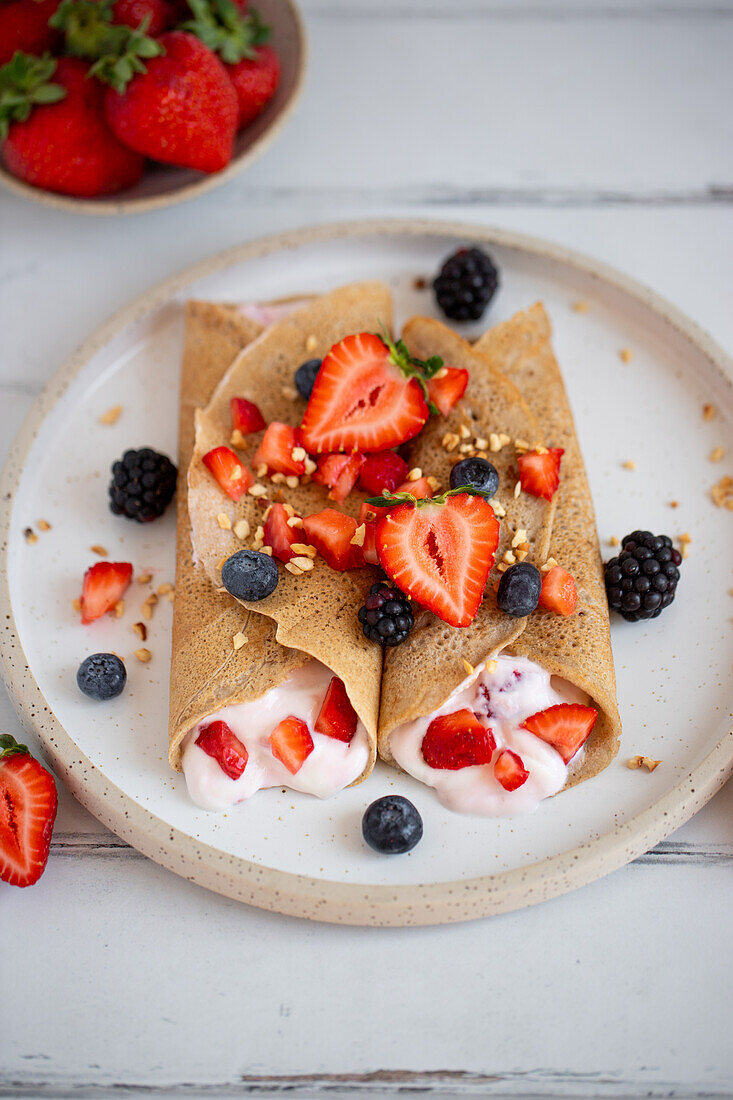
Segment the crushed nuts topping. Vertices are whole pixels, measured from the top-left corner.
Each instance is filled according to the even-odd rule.
[[[422,476],[422,469],[419,467],[414,467],[408,471],[406,480],[413,482],[419,480]]]
[[[287,521],[287,525],[292,528],[298,529],[302,529],[304,525],[303,520],[300,516],[292,515]]]
[[[527,441],[523,439],[517,438],[514,442],[515,449],[519,451],[526,451],[530,449],[530,445]]]
[[[647,771],[652,772],[663,762],[660,760],[656,760],[644,755],[637,755],[630,758],[627,762],[627,767],[632,770],[636,770],[644,767]]]
[[[540,572],[547,572],[558,565],[558,563],[554,557],[550,557],[540,568]]]
[[[608,540],[609,545],[613,547],[620,545],[620,540],[615,536],[611,536]]]
[[[459,437],[464,440],[469,439],[472,433],[469,427],[465,424],[461,424],[458,430]]]
[[[364,545],[366,530],[365,524],[363,523],[357,527],[350,541],[350,544],[362,547]]]
[[[283,472],[277,472],[272,475],[271,479],[274,484],[284,484],[286,476]]]
[[[493,453],[497,453],[502,449],[498,434],[494,433],[490,433],[489,440],[489,450]]]
[[[621,464],[624,469],[632,471],[636,469],[636,463],[632,460],[627,460]]]
[[[108,553],[107,549],[103,545],[95,544],[90,547],[91,552],[103,558],[108,557]]]
[[[304,461],[307,456],[307,453],[304,448],[300,446],[297,446],[292,449],[291,456],[292,460],[296,462]]]
[[[625,347],[619,350],[619,356],[622,361],[627,364],[631,362],[633,358],[633,354],[632,350],[627,347]]]
[[[442,445],[445,450],[452,451],[458,446],[460,439],[456,433],[450,432],[446,432],[442,439]]]
[[[318,345],[317,337],[311,333],[307,338],[305,346],[307,351],[310,352],[314,351]]]
[[[294,562],[294,560],[285,563],[285,569],[295,576],[299,576],[302,575],[302,571]]]
[[[473,665],[464,658],[462,658],[462,663],[465,670],[468,675],[471,676],[475,673],[475,669]]]
[[[260,552],[265,554],[268,556],[272,557],[272,547],[268,545],[264,545],[260,547]]]
[[[167,595],[173,591],[173,584],[169,582],[163,582],[157,589],[157,595]]]
[[[227,514],[223,513],[219,513],[216,517],[217,523],[220,528],[226,530],[231,530],[232,525],[230,518]]]
[[[498,664],[498,660],[492,659],[487,661],[485,667],[487,672],[493,674],[497,670]]]
[[[286,476],[285,482],[288,488],[295,489],[300,484],[300,480],[298,476],[294,475]]]
[[[434,476],[428,476],[427,480],[428,484],[432,490],[436,490],[440,487],[440,483],[438,479]]]
[[[115,424],[122,412],[122,405],[118,405],[110,408],[99,417],[99,423],[103,425],[111,425]]]
[[[528,550],[517,549],[516,554],[517,560],[520,562],[524,561],[528,554]]]
[[[234,428],[230,437],[230,445],[235,448],[242,449],[246,447],[246,438],[239,428]]]
[[[233,527],[233,532],[238,539],[242,540],[249,536],[251,528],[249,522],[243,518],[236,521]]]
[[[522,544],[526,542],[527,538],[527,533],[526,529],[521,529],[521,528],[516,531],[512,540],[511,545],[514,548],[518,547]]]
[[[588,302],[584,300],[578,300],[572,303],[572,308],[574,312],[581,313],[586,313],[590,311],[590,306]]]
[[[519,499],[518,498],[522,490],[521,481],[517,481],[515,485],[513,495],[515,499]]]
[[[256,498],[262,497],[266,495],[267,491],[266,487],[258,483],[254,483],[248,490],[249,495]]]
[[[506,516],[506,512],[502,504],[496,499],[489,500],[489,502],[497,517],[502,518]]]
[[[291,547],[295,554],[300,555],[304,555],[308,557],[315,558],[317,554],[317,551],[315,547],[304,543],[293,543]]]
[[[139,636],[142,641],[147,641],[147,628],[144,622],[139,621],[132,624],[132,630]]]
[[[33,544],[38,541],[38,535],[29,527],[25,529],[24,534],[25,541],[29,544]]]
[[[145,572],[138,575],[137,579],[138,583],[143,584],[148,584],[152,579],[152,573],[148,572]]]
[[[116,618],[121,618],[124,613],[125,607],[125,601],[121,598],[114,606],[114,610]]]
[[[306,475],[312,475],[316,471],[317,467],[317,463],[313,459],[306,455],[304,460],[305,472]]]
[[[689,544],[691,543],[692,539],[689,533],[685,532],[679,536],[678,540],[680,544],[680,551],[682,558],[687,558],[689,555]]]
[[[503,560],[510,565],[516,563],[516,557],[514,553],[511,549],[507,549],[503,557]]]
[[[296,389],[292,387],[288,386],[283,386],[281,389],[281,393],[283,397],[289,400],[295,400],[298,395]]]
[[[242,648],[247,642],[247,637],[240,631],[233,636],[232,641],[233,649],[236,651]]]
[[[721,446],[716,446],[711,452],[709,456],[709,460],[714,463],[721,461],[725,455],[725,448]]]
[[[708,421],[714,419],[717,413],[717,409],[715,405],[710,403],[703,404],[702,413],[703,420]]]
[[[149,649],[143,647],[134,651],[134,655],[140,662],[145,663],[149,662],[152,656],[152,655]]]
[[[733,477],[725,476],[711,488],[711,496],[714,503],[717,507],[724,507],[728,509],[733,509]]]
[[[266,477],[268,468],[266,463],[261,463],[256,466],[255,473],[258,478]]]
[[[312,558],[304,556],[297,556],[290,560],[295,565],[303,572],[305,572],[313,569],[314,565]]]
[[[72,604],[74,610],[80,613],[81,609],[81,601],[78,597],[73,599]]]
[[[44,519],[40,519],[38,522],[38,529],[44,532],[51,530],[51,525]]]

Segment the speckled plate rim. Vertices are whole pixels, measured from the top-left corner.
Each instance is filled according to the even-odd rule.
[[[303,20],[293,0],[281,0],[287,7],[293,21],[298,43],[298,51],[291,92],[279,112],[268,126],[245,150],[235,155],[228,165],[220,171],[202,177],[182,186],[152,196],[124,199],[124,192],[117,197],[94,199],[75,198],[33,187],[16,178],[0,164],[0,186],[12,193],[45,206],[78,214],[108,216],[145,213],[195,198],[227,182],[254,162],[273,142],[291,115],[302,93],[308,54],[307,41]]]
[[[699,326],[653,291],[604,264],[555,244],[509,231],[458,222],[409,219],[384,219],[327,224],[269,236],[229,249],[189,267],[142,294],[103,323],[62,366],[37,398],[11,447],[0,476],[0,604],[2,676],[24,726],[38,735],[52,764],[74,795],[95,817],[149,858],[203,887],[259,907],[299,917],[354,925],[405,926],[458,922],[522,908],[574,890],[630,862],[683,824],[718,791],[733,771],[733,727],[690,774],[642,812],[598,838],[526,867],[461,881],[394,886],[379,886],[339,883],[280,871],[225,853],[191,838],[138,804],[90,762],[52,712],[31,671],[17,634],[7,577],[9,527],[14,498],[27,454],[43,425],[44,419],[88,360],[125,327],[156,311],[185,287],[236,264],[277,252],[346,237],[371,237],[403,235],[453,237],[501,247],[563,264],[616,289],[649,309],[706,357],[723,387],[733,387],[733,361]]]

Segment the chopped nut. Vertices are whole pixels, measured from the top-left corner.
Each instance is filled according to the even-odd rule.
[[[526,554],[530,549],[530,545],[528,541],[523,541],[525,542],[520,543],[518,549],[524,551]]]
[[[733,508],[733,477],[725,476],[711,488],[711,496],[713,501],[716,506],[729,508]]]
[[[511,442],[511,437],[504,433],[498,433],[498,436],[501,449],[502,448],[507,445]]]
[[[157,588],[157,595],[166,595],[173,590],[173,585],[169,582],[165,582]]]
[[[540,568],[540,572],[547,572],[558,565],[558,563],[554,557],[550,557]]]
[[[317,468],[317,464],[310,456],[306,456],[304,460],[305,471],[306,475],[310,475],[315,472]]]
[[[473,665],[464,658],[462,658],[462,663],[465,670],[470,677],[475,673],[475,669]]]
[[[234,534],[238,539],[242,540],[249,536],[250,532],[250,524],[246,519],[242,518],[235,522],[233,529]]]
[[[489,440],[489,450],[493,453],[497,453],[502,449],[499,437],[496,433],[490,433]]]
[[[152,655],[150,651],[146,648],[140,648],[134,651],[134,655],[140,662],[145,663],[149,662]]]
[[[219,513],[216,518],[218,526],[222,529],[227,530],[231,530],[232,525],[230,519],[228,515],[224,513]]]
[[[313,569],[314,563],[311,557],[301,556],[297,556],[290,560],[294,564],[303,572],[306,572]]]
[[[152,608],[150,604],[144,603],[141,608],[141,612],[144,618],[148,620],[152,620]]]
[[[589,312],[590,307],[588,302],[584,300],[578,300],[572,303],[572,308],[574,312],[581,313],[585,313]]]
[[[287,521],[287,525],[293,528],[300,529],[304,527],[303,521],[301,517],[296,515],[292,515]]]
[[[295,510],[292,505],[288,503],[283,503],[283,509],[289,518],[295,515]]]
[[[273,507],[272,503],[268,505],[263,514],[263,519],[266,521]]]
[[[107,549],[103,546],[99,544],[94,544],[90,547],[90,551],[99,556],[103,558],[108,557],[108,553]]]
[[[503,518],[507,514],[502,504],[496,499],[489,500],[489,502],[495,513],[498,518]]]
[[[461,424],[458,430],[459,437],[464,440],[471,438],[471,433],[470,429],[466,424]]]
[[[512,540],[511,545],[514,549],[527,541],[527,533],[526,529],[519,528],[516,532]]]
[[[142,641],[147,641],[147,628],[143,622],[139,621],[132,624],[132,630],[139,636]]]
[[[476,436],[474,440],[474,446],[479,450],[487,450],[489,446],[489,441],[483,437]]]
[[[619,356],[622,361],[627,364],[631,362],[633,358],[633,354],[632,350],[627,347],[625,347],[619,350]]]
[[[623,468],[632,471],[636,469],[636,463],[632,460],[628,460],[622,463]]]
[[[504,573],[509,567],[508,563],[501,561],[496,567],[498,572]]]
[[[118,405],[110,408],[99,417],[100,424],[107,425],[111,425],[115,424],[122,412],[122,405]]]
[[[309,556],[307,557],[315,558],[317,554],[317,551],[315,547],[309,544],[303,543],[292,543],[291,548],[295,554]]]
[[[304,448],[300,446],[297,446],[292,449],[291,457],[294,462],[303,462],[307,456],[307,453]]]
[[[259,548],[261,553],[263,553],[268,556],[272,556],[272,547],[268,545],[264,545]]]
[[[123,599],[119,599],[114,606],[114,610],[116,618],[121,618],[124,613],[125,607],[125,602]]]
[[[29,527],[25,529],[24,534],[25,541],[29,544],[33,544],[38,541],[38,535]]]
[[[517,561],[514,553],[511,549],[507,549],[504,554],[503,559],[507,564],[513,564]]]
[[[498,664],[497,660],[492,659],[487,661],[485,665],[486,671],[492,674],[497,670]]]
[[[306,340],[306,350],[309,352],[314,352],[318,345],[318,341],[316,336],[312,334],[309,334]]]
[[[261,478],[267,476],[268,468],[266,463],[259,463],[255,469],[255,473],[258,478]]]
[[[248,639],[241,631],[235,634],[232,639],[233,649],[236,651],[242,648],[246,643]]]
[[[230,437],[230,446],[241,450],[247,446],[246,438],[239,428],[234,428]]]
[[[457,447],[460,441],[459,437],[456,433],[450,432],[446,432],[442,439],[442,445],[445,450],[452,451]]]
[[[722,460],[725,454],[725,448],[721,446],[716,446],[711,452],[709,456],[709,460],[714,463],[718,462]]]
[[[302,575],[302,570],[291,560],[285,564],[285,569],[291,573],[296,576]]]
[[[520,562],[524,561],[528,554],[528,550],[517,549],[516,554],[517,560]]]
[[[514,488],[513,495],[515,499],[518,499],[522,489],[521,481],[517,481]]]
[[[44,519],[40,519],[38,522],[38,529],[44,532],[51,530],[51,525]]]
[[[143,584],[148,584],[152,579],[152,573],[148,572],[145,572],[138,575],[137,579],[138,583]]]
[[[679,506],[679,502],[675,500],[671,500],[673,501],[669,501],[669,507],[675,509]]]
[[[621,543],[617,536],[611,536],[608,540],[609,545],[613,547],[617,546]]]
[[[440,483],[437,477],[432,476],[428,476],[427,480],[428,484],[433,491],[437,490],[440,486]]]
[[[364,545],[366,530],[365,524],[363,523],[356,528],[353,536],[350,541],[350,544],[362,547]]]
[[[655,760],[647,756],[637,755],[627,760],[627,767],[632,770],[636,770],[642,767],[646,768],[649,772],[653,772],[662,762],[661,760]]]
[[[459,446],[459,452],[464,455],[473,455],[474,449],[473,445],[470,443],[465,443]]]
[[[683,558],[687,558],[689,555],[689,544],[691,543],[692,539],[689,533],[685,532],[679,536],[678,540],[680,544],[680,553]]]
[[[526,451],[530,449],[530,445],[526,440],[517,438],[514,442],[515,449],[519,451]]]
[[[710,403],[703,404],[702,412],[703,420],[708,421],[714,419],[717,413],[717,409],[715,405]]]
[[[73,599],[72,604],[74,610],[80,613],[81,609],[81,601],[78,597]]]
[[[248,494],[256,498],[262,497],[266,495],[267,491],[266,487],[258,483],[256,483],[248,489]]]
[[[275,472],[271,477],[272,482],[277,485],[286,483],[285,482],[286,475],[281,472]]]
[[[283,397],[289,400],[295,400],[298,396],[297,390],[293,387],[287,386],[283,386],[281,389],[281,393]]]
[[[255,532],[255,537],[254,535],[255,540],[260,542],[264,540],[264,528],[262,525],[258,525]]]
[[[285,482],[288,488],[293,489],[299,486],[300,482],[299,477],[295,475],[286,476]]]
[[[414,482],[418,480],[422,477],[422,469],[419,467],[413,467],[408,473],[406,479],[411,482]]]

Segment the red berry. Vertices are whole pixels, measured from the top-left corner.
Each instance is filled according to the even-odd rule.
[[[463,709],[453,713],[437,717],[430,723],[422,742],[422,754],[427,764],[432,768],[456,770],[475,765],[489,764],[495,749],[495,741],[492,731],[483,725],[469,709]]]
[[[405,479],[410,468],[407,463],[395,450],[388,450],[367,456],[360,473],[360,486],[367,492],[373,495],[380,495],[385,488],[392,494]]]
[[[447,416],[466,391],[469,379],[469,372],[465,369],[461,369],[449,367],[443,367],[427,384],[429,399],[443,415]]]
[[[200,731],[195,743],[209,756],[216,760],[223,772],[233,780],[239,779],[244,772],[248,759],[248,753],[246,748],[239,740],[227,724],[221,720],[217,720],[204,727]]]
[[[113,609],[123,596],[132,580],[133,566],[129,563],[117,563],[102,561],[89,568],[84,574],[81,601],[81,620],[83,624],[89,624]]]
[[[232,428],[239,430],[244,436],[266,428],[267,423],[258,407],[255,403],[240,397],[232,397],[230,403]]]
[[[281,68],[278,55],[269,45],[256,48],[256,57],[252,59],[244,59],[234,64],[229,64],[225,66],[237,96],[239,112],[238,125],[240,129],[255,119],[264,109],[275,93],[279,84]]]
[[[427,499],[432,498],[434,494],[427,478],[423,476],[414,481],[405,481],[397,487],[397,492],[404,492],[409,493],[417,499]]]
[[[7,63],[17,51],[35,55],[41,55],[54,49],[58,36],[54,30],[48,26],[48,21],[58,7],[60,0],[9,0],[9,2],[0,2],[0,65]]]
[[[234,452],[229,447],[221,446],[208,451],[201,459],[223,490],[233,501],[238,501],[253,484],[255,480],[250,470],[242,463]]]
[[[333,509],[327,508],[318,513],[303,518],[304,528],[309,541],[332,569],[342,571],[357,567],[362,564],[361,549],[352,543],[358,524],[355,519]]]
[[[175,18],[174,8],[165,0],[115,0],[112,11],[112,23],[119,25],[126,25],[133,29],[139,28],[144,19],[148,19],[145,34],[156,38],[171,26]]]
[[[278,502],[271,505],[264,523],[264,545],[272,547],[272,556],[283,562],[287,562],[297,555],[297,551],[292,550],[293,543],[304,543],[305,536],[302,529],[298,529],[288,524],[290,516],[283,504]]]
[[[324,700],[314,725],[315,731],[346,743],[350,743],[356,732],[358,721],[357,715],[348,697],[343,681],[337,677],[333,677],[329,684]]]
[[[318,461],[318,469],[313,475],[313,480],[330,488],[329,497],[338,503],[342,503],[352,490],[359,476],[360,470],[365,459],[359,452],[349,455],[334,454],[322,456]]]
[[[498,755],[494,764],[494,773],[497,780],[506,791],[514,791],[524,784],[529,776],[529,772],[525,767],[521,757],[511,750],[503,749]]]
[[[560,753],[566,765],[583,745],[595,725],[598,714],[594,708],[577,704],[559,704],[526,718],[523,727],[553,746]]]
[[[294,716],[288,716],[277,725],[270,736],[269,741],[273,755],[293,774],[297,773],[314,748],[314,744],[306,723]]]
[[[261,465],[267,465],[268,474],[277,473],[282,473],[286,475],[300,476],[305,473],[305,459],[298,457],[293,459],[293,451],[297,448],[302,450],[298,429],[284,423],[273,421],[268,426],[252,461],[255,468]]]
[[[7,736],[4,751],[0,752],[0,880],[21,887],[33,885],[41,876],[47,863],[58,801],[54,779],[45,768],[11,738]]]
[[[553,448],[545,452],[529,451],[518,457],[517,461],[522,489],[531,494],[550,501],[559,485],[560,463],[565,450],[558,448]]]
[[[576,584],[572,575],[559,566],[555,566],[543,574],[541,590],[538,602],[540,606],[563,616],[572,615],[576,609],[578,596]]]

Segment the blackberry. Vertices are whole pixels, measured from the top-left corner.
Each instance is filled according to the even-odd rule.
[[[673,602],[680,575],[678,567],[681,562],[681,554],[672,546],[672,541],[667,535],[657,536],[648,531],[636,530],[622,539],[622,553],[607,562],[604,568],[604,575],[609,607],[619,612],[629,623],[658,617],[664,608]]]
[[[322,360],[318,359],[310,359],[301,364],[295,372],[294,379],[296,387],[299,393],[306,401],[310,399],[317,375],[322,365]]]
[[[423,836],[423,822],[420,814],[414,805],[402,796],[391,795],[379,798],[368,807],[363,816],[362,823],[362,833],[366,843],[376,851],[389,854],[399,854],[412,850]]]
[[[433,283],[437,303],[446,316],[456,321],[478,320],[483,315],[499,284],[499,277],[497,269],[488,255],[479,248],[461,248],[446,259]]]
[[[401,644],[407,637],[414,624],[414,619],[410,604],[402,592],[387,581],[382,581],[371,586],[369,595],[359,610],[358,617],[366,637],[382,646],[395,646]]]
[[[115,515],[122,515],[142,523],[153,521],[164,513],[175,494],[177,470],[168,457],[149,448],[138,450],[128,450],[112,467],[112,480],[109,487],[110,509]]]

